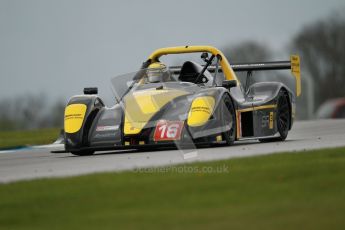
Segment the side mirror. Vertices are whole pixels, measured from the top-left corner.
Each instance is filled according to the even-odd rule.
[[[84,92],[85,95],[89,95],[98,94],[98,88],[96,87],[87,87],[89,88],[84,88],[83,92]]]
[[[222,87],[228,88],[229,89],[233,87],[236,87],[237,85],[237,81],[235,80],[224,80],[222,83]]]
[[[205,61],[206,63],[208,60],[208,54],[209,53],[205,52],[201,54],[201,59]]]

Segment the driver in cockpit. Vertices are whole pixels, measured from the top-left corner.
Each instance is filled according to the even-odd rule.
[[[160,62],[157,62],[150,64],[146,71],[147,79],[147,83],[155,83],[171,81],[170,72],[166,65]]]

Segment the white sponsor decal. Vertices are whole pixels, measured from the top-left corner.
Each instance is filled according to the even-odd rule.
[[[98,139],[99,138],[103,138],[114,137],[115,135],[115,133],[105,133],[101,134],[99,133],[97,134],[93,137]]]
[[[119,129],[119,125],[115,125],[117,126],[98,126],[96,129],[96,131],[110,131],[117,130]]]

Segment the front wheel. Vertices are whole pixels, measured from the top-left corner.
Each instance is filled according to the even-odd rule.
[[[230,130],[227,131],[222,133],[222,136],[226,143],[226,144],[230,146],[231,145],[234,143],[236,136],[236,119],[234,106],[231,99],[228,95],[224,95],[223,97],[223,101],[224,105],[222,107],[224,110],[222,114],[226,115],[224,117],[225,120],[224,125],[226,125],[230,124]]]

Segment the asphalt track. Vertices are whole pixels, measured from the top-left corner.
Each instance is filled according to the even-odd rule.
[[[132,170],[131,169],[186,163],[197,161],[207,161],[274,153],[302,151],[315,149],[345,146],[345,120],[320,120],[316,121],[308,121],[296,122],[287,139],[285,142],[263,143],[256,141],[245,141],[237,142],[232,147],[222,146],[183,151],[179,150],[143,151],[137,151],[133,150],[100,152],[92,156],[80,157],[71,155],[70,153],[50,153],[51,150],[61,149],[63,145],[58,145],[40,146],[22,150],[10,151],[0,151],[0,183],[4,183],[21,180],[26,180],[38,178],[71,176],[98,172]]]

